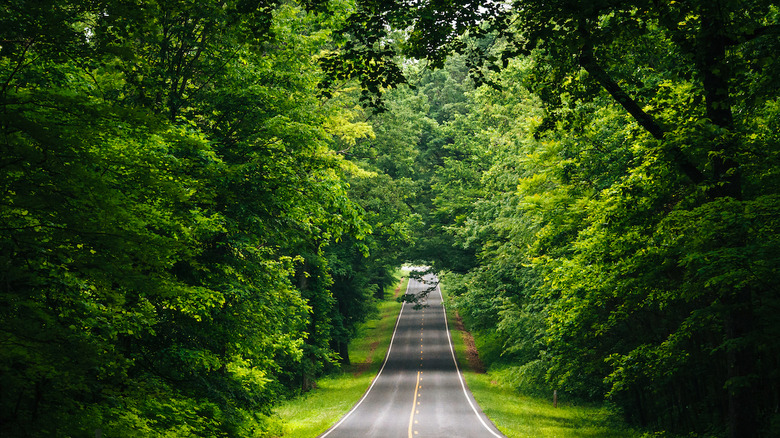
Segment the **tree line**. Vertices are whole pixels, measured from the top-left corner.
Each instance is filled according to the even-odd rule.
[[[652,429],[704,436],[757,437],[778,434],[780,263],[780,132],[778,7],[769,1],[520,1],[511,3],[450,0],[377,2],[360,0],[176,2],[51,0],[10,2],[0,13],[0,185],[0,432],[12,436],[78,435],[98,428],[119,436],[274,436],[273,405],[311,388],[317,377],[349,361],[348,343],[402,260],[429,263],[443,274],[460,312],[488,346],[481,352],[493,369],[527,392],[557,392],[588,400],[607,400],[630,421]]]
[[[400,264],[398,246],[410,241],[401,195],[390,178],[338,153],[360,138],[374,135],[358,103],[359,95],[346,80],[334,83],[328,97],[317,91],[323,77],[317,59],[338,48],[332,32],[349,14],[337,4],[329,14],[313,14],[292,2],[182,1],[11,1],[0,6],[0,401],[0,436],[82,436],[100,430],[111,436],[265,436],[271,430],[270,409],[280,400],[311,388],[316,377],[348,360],[347,344]]]
[[[515,382],[520,390],[564,393],[586,399],[607,400],[630,421],[648,428],[698,436],[758,437],[779,434],[778,400],[780,353],[777,342],[780,262],[779,240],[778,63],[772,54],[780,47],[778,5],[762,1],[542,1],[478,4],[469,1],[433,2],[412,6],[405,15],[379,6],[365,6],[378,16],[407,26],[406,52],[444,69],[412,84],[428,104],[428,128],[418,135],[419,160],[426,163],[426,210],[417,236],[416,255],[449,273],[445,276],[459,310],[486,341],[486,355],[499,373]]]

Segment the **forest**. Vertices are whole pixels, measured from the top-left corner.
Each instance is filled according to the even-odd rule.
[[[780,437],[780,58],[780,7],[770,0],[387,0],[180,0],[10,0],[0,6],[0,435],[11,437],[81,436],[99,429],[107,436],[273,437],[273,406],[312,389],[318,378],[349,362],[348,346],[403,262],[427,264],[443,278],[469,328],[492,341],[483,356],[490,367],[512,377],[520,393],[552,392],[607,405],[631,423],[648,430],[690,437]]]

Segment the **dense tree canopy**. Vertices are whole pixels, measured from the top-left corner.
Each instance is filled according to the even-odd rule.
[[[420,242],[441,268],[454,271],[459,306],[471,317],[473,326],[490,331],[503,342],[502,357],[531,388],[540,382],[587,397],[609,397],[637,422],[661,428],[737,437],[768,436],[777,432],[776,406],[779,352],[775,343],[778,272],[778,197],[777,88],[778,8],[770,2],[520,1],[504,7],[479,9],[481,20],[467,14],[439,20],[413,14],[416,4],[397,2],[411,13],[397,20],[411,26],[408,51],[438,64],[449,49],[458,52],[475,85],[490,85],[465,93],[467,111],[439,124],[436,162],[429,179],[433,209],[424,223],[437,239]],[[426,2],[426,6],[469,10],[471,2]],[[364,7],[384,17],[384,9],[366,1]],[[421,34],[449,35],[441,38],[414,39]]]
[[[276,402],[311,388],[315,378],[349,360],[348,344],[403,260],[429,263],[442,272],[467,323],[491,341],[481,353],[522,391],[557,391],[592,400],[608,400],[629,419],[648,428],[708,436],[756,437],[780,434],[779,394],[780,174],[780,9],[771,1],[533,0],[488,3],[463,0],[197,2],[18,0],[0,6],[0,429],[2,436],[75,436],[98,428],[113,436],[272,436],[277,432],[269,413]]]
[[[336,153],[340,145],[371,134],[371,127],[357,120],[355,93],[342,92],[325,99],[313,92],[321,80],[316,55],[332,48],[332,28],[344,18],[341,11],[319,18],[290,3],[202,2],[12,2],[2,7],[0,66],[2,222],[0,244],[0,344],[0,434],[7,436],[67,436],[101,428],[114,435],[263,436],[270,407],[281,397],[307,387],[315,377],[339,358],[331,342],[348,342],[365,313],[346,306],[370,306],[372,294],[390,281],[388,271],[399,263],[390,246],[409,238],[392,196],[379,206],[373,201],[383,176],[367,172]],[[362,280],[337,289],[351,275],[360,275]]]

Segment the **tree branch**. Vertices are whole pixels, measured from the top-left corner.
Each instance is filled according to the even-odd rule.
[[[588,43],[583,47],[579,59],[580,66],[586,70],[637,122],[657,140],[663,141],[666,133],[664,129],[656,122],[652,116],[646,113],[632,97],[628,95],[596,61],[593,52],[592,46]],[[672,145],[669,149],[673,163],[693,182],[697,184],[703,182],[705,178],[703,174],[685,155],[679,147]]]
[[[750,32],[747,32],[734,38],[725,38],[725,44],[729,46],[737,45],[742,43],[751,41],[762,36],[770,34],[775,34],[775,35],[780,33],[780,25],[776,24],[764,26],[755,29]]]

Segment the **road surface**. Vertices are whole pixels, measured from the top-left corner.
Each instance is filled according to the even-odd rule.
[[[451,438],[504,437],[481,411],[465,385],[455,360],[440,291],[437,286],[428,296],[427,306],[416,310],[413,304],[405,303],[402,307],[388,353],[384,363],[373,383],[364,396],[340,421],[319,437],[322,438]],[[406,293],[417,293],[433,285],[437,278],[432,275],[426,275],[421,282],[411,278]]]

